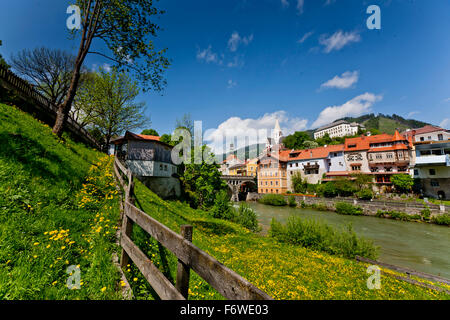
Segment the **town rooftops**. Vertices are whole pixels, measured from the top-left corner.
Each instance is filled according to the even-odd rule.
[[[397,150],[408,149],[407,145],[411,146],[412,142],[408,139],[400,134],[397,130],[394,135],[384,134],[377,135],[371,136],[362,136],[353,138],[349,138],[345,139],[345,152],[361,150],[378,151],[382,151]],[[379,144],[388,143],[392,143],[394,142],[403,142],[406,144],[396,144],[389,146],[374,148],[374,145]]]
[[[344,151],[344,144],[339,144],[341,145],[332,145],[321,147],[311,149],[299,150],[294,150],[289,152],[289,161],[294,160],[300,160],[315,159],[324,158],[328,157],[329,153],[334,152]]]

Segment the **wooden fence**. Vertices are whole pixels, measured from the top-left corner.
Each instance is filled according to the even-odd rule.
[[[48,113],[51,117],[56,118],[57,107],[51,103],[48,99],[36,90],[34,88],[30,83],[14,74],[5,67],[0,64],[0,85],[8,89],[13,90],[19,94],[23,98],[32,102],[37,111]],[[96,140],[83,128],[69,115],[66,125],[69,130],[86,142],[100,149],[100,146]]]
[[[272,298],[232,270],[228,268],[208,254],[192,244],[192,226],[185,225],[181,227],[181,235],[173,231],[134,206],[134,184],[132,172],[128,169],[116,158],[114,165],[114,171],[117,179],[124,191],[124,201],[122,205],[122,223],[120,244],[122,248],[121,267],[125,267],[131,259],[161,299],[179,300],[188,299],[190,268],[194,271],[227,299],[238,300],[271,300]],[[175,287],[152,262],[133,242],[131,238],[133,223],[138,225],[177,257],[178,261],[176,283]]]
[[[354,257],[357,261],[379,266],[388,269],[392,270],[397,272],[406,274],[407,277],[398,276],[393,274],[389,274],[397,279],[411,283],[420,286],[439,291],[443,291],[450,295],[450,291],[438,286],[422,282],[415,280],[410,277],[413,276],[425,280],[436,283],[442,283],[450,286],[450,280],[442,277],[421,272],[413,270],[408,268],[397,266],[366,258],[358,256]]]

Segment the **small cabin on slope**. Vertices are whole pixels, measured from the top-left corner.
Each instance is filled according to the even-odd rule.
[[[150,189],[163,198],[168,198],[175,197],[180,195],[180,183],[177,177],[177,166],[172,163],[171,156],[172,146],[160,141],[160,137],[154,136],[137,134],[127,131],[124,136],[113,140],[115,156],[125,164],[137,178],[149,187]]]

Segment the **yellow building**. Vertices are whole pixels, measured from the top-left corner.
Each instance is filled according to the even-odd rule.
[[[289,150],[282,150],[284,151],[270,153],[263,156],[258,162],[258,193],[263,194],[271,193],[278,194],[283,194],[288,191],[287,178],[287,162],[288,158]]]
[[[233,176],[246,176],[247,174],[247,167],[245,163],[241,163],[243,164],[237,164],[232,166],[228,168],[228,175]]]
[[[247,175],[252,176],[257,176],[258,160],[258,158],[254,158],[247,161],[246,164]]]

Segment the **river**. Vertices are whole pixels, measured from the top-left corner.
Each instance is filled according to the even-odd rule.
[[[427,273],[438,275],[450,279],[450,227],[423,223],[399,221],[389,219],[366,216],[352,216],[340,215],[333,212],[287,207],[274,207],[253,202],[249,202],[250,207],[254,209],[257,214],[263,233],[267,233],[272,218],[275,217],[278,221],[285,223],[288,217],[292,215],[304,218],[321,220],[332,226],[340,228],[352,223],[354,231],[360,236],[373,240],[374,244],[380,247],[379,261],[409,268]]]

